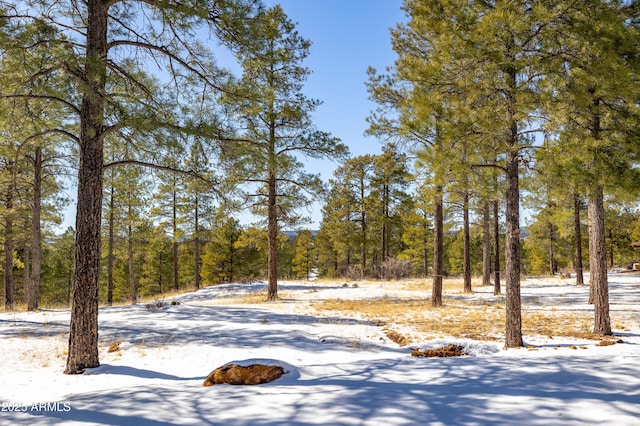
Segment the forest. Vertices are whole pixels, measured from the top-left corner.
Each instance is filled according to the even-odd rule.
[[[266,7],[260,0],[148,1],[67,0],[63,1],[0,2],[0,103],[0,222],[4,308],[35,310],[44,305],[73,307],[68,374],[97,364],[97,352],[73,349],[96,346],[98,305],[136,302],[142,297],[230,282],[268,281],[268,300],[277,300],[277,279],[425,277],[433,281],[432,305],[442,305],[442,277],[463,276],[465,291],[472,292],[472,276],[506,294],[507,347],[520,346],[520,276],[571,273],[577,284],[584,284],[583,271],[589,271],[592,301],[596,308],[594,333],[609,334],[607,271],[614,267],[630,268],[640,257],[631,244],[640,240],[639,190],[640,10],[637,1],[536,1],[404,0],[405,19],[389,31],[397,61],[385,70],[368,69],[367,91],[378,107],[370,113],[368,133],[384,147],[379,155],[350,156],[347,145],[312,122],[320,100],[306,98],[303,84],[312,71],[304,65],[311,46],[280,6]],[[305,169],[306,158],[333,160],[336,170],[328,183]],[[70,190],[77,188],[76,227],[57,232]],[[309,229],[306,207],[321,199],[323,217],[317,229]],[[241,72],[235,73],[216,62],[216,49],[231,52]],[[240,222],[248,212],[259,219],[253,223]]]

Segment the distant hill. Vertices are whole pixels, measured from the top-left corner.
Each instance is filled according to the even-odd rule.
[[[282,231],[282,234],[286,235],[289,238],[296,238],[299,231]],[[319,231],[317,230],[311,230],[312,235],[314,238]]]

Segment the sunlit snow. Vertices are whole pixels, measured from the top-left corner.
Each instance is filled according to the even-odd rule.
[[[596,346],[598,340],[525,335],[525,341],[536,349],[503,349],[503,342],[448,338],[428,339],[401,348],[390,340],[380,326],[357,315],[326,317],[310,307],[309,301],[330,298],[401,297],[405,296],[430,298],[429,292],[399,290],[393,283],[333,284],[318,282],[283,282],[279,289],[288,296],[278,303],[232,304],[219,302],[224,299],[261,290],[266,284],[235,284],[211,287],[171,299],[181,303],[150,310],[143,304],[100,308],[100,367],[75,376],[63,375],[67,349],[69,310],[44,310],[34,313],[0,312],[2,351],[0,358],[0,424],[50,425],[57,424],[140,425],[178,424],[183,425],[219,424],[224,425],[460,425],[531,425],[640,424],[640,276],[612,273],[610,280],[612,322],[616,338],[625,342],[609,346]],[[567,280],[522,280],[523,303],[543,299],[540,306],[555,312],[594,309],[586,303],[588,287],[576,287]],[[201,382],[215,368],[231,362],[248,364],[258,362],[282,365],[287,373],[272,383],[255,386],[218,385],[204,388]],[[436,348],[452,343],[462,346],[469,356],[452,358],[417,358],[410,356],[411,348]],[[476,287],[474,296],[458,295],[471,305],[476,300],[494,298],[489,287]],[[107,353],[110,341],[123,340],[119,351]]]

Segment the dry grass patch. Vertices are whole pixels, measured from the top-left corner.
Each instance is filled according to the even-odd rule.
[[[113,341],[109,346],[107,350],[108,353],[111,353],[120,351],[120,344],[123,343],[123,340],[115,340],[117,341]]]
[[[393,323],[409,326],[418,333],[433,337],[446,337],[467,338],[481,340],[500,340],[504,334],[505,320],[504,307],[499,303],[486,303],[470,306],[468,302],[445,301],[445,306],[440,308],[432,308],[429,300],[416,298],[408,299],[384,297],[358,300],[331,299],[314,303],[315,309],[326,314],[352,316],[356,313],[367,319],[380,324]],[[585,313],[554,311],[528,311],[524,309],[523,314],[523,335],[558,336],[598,339],[591,333],[592,317]],[[388,337],[395,341],[393,337]]]
[[[268,294],[266,290],[261,290],[252,292],[242,295],[238,295],[226,297],[219,297],[212,300],[215,304],[222,305],[243,305],[267,303],[274,303],[266,300]],[[284,301],[293,297],[291,293],[279,291],[278,293],[279,299]]]
[[[420,291],[431,292],[433,281],[431,277],[427,278],[411,279],[396,281],[387,281],[397,285],[399,289],[411,291]],[[460,278],[445,278],[443,281],[443,292],[452,294],[457,293],[464,293],[464,281]],[[480,281],[472,280],[473,287],[480,286],[481,282]]]
[[[408,315],[412,312],[416,312],[425,309],[428,302],[424,299],[420,298],[410,298],[404,299],[386,296],[382,297],[365,299],[327,299],[323,301],[314,302],[313,305],[318,311],[325,311],[340,312],[349,314],[360,313],[371,319],[375,318],[384,321],[400,316]]]
[[[401,334],[394,330],[390,329],[385,329],[384,331],[386,336],[392,341],[399,345],[400,346],[405,346],[411,343],[411,339]]]
[[[616,339],[618,340],[602,340],[595,345],[598,346],[611,346],[617,344],[622,344],[625,342],[621,339]]]
[[[247,304],[256,304],[264,302],[267,300],[267,291],[259,291],[257,292],[253,292],[243,295],[224,297],[219,297],[213,300],[211,300],[217,304],[224,305]]]
[[[439,337],[447,336],[473,338],[492,341],[499,332],[493,324],[500,324],[498,318],[502,315],[498,309],[485,306],[477,309],[449,304],[441,308],[432,308],[428,299],[403,299],[388,297],[356,300],[331,299],[312,305],[321,312],[338,312],[344,315],[357,313],[370,320],[380,323],[393,323],[409,325],[417,332]]]
[[[478,340],[499,340],[504,328],[504,311],[502,308],[485,305],[477,307],[470,307],[466,305],[447,302],[445,306],[441,308],[430,308],[429,312],[424,314],[421,321],[416,321],[412,324],[418,331],[438,337],[443,337],[450,336],[458,338],[468,338]]]
[[[585,313],[573,312],[564,312],[552,310],[547,312],[543,311],[537,311],[533,312],[524,310],[522,315],[523,323],[523,334],[528,335],[554,336],[573,337],[592,339],[597,339],[598,337],[593,335],[592,331],[593,323],[593,318]]]

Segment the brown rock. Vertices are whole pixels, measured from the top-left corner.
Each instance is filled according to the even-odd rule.
[[[202,386],[211,386],[215,384],[221,384],[225,383],[235,385],[254,385],[266,383],[276,380],[284,374],[284,369],[280,366],[273,366],[258,364],[254,364],[247,366],[242,366],[235,364],[228,364],[214,370],[207,378],[204,382]]]
[[[412,351],[411,355],[415,357],[449,357],[462,356],[467,354],[463,352],[463,347],[456,345],[449,345],[444,347],[435,349],[427,349],[422,351],[416,348]]]

